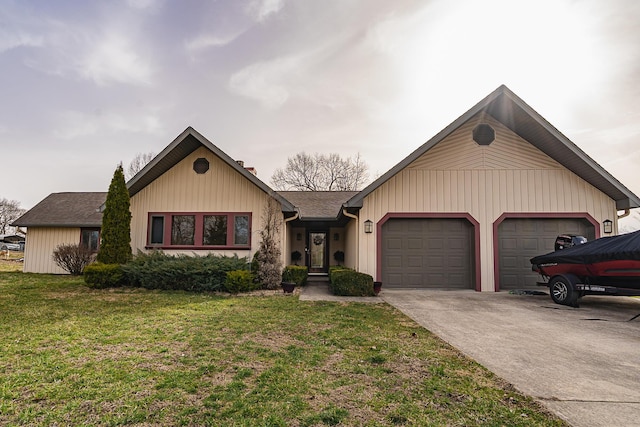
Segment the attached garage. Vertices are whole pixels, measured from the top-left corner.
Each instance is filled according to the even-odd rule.
[[[441,288],[454,289],[475,289],[475,237],[474,226],[465,218],[390,218],[381,226],[382,238],[382,280],[385,287]]]
[[[535,288],[538,277],[537,273],[532,272],[530,258],[553,251],[556,238],[559,234],[573,234],[585,236],[589,240],[593,240],[595,236],[595,226],[585,218],[506,218],[498,225],[497,234],[499,290],[505,290]]]

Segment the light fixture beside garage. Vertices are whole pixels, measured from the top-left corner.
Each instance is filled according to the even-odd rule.
[[[611,234],[613,231],[613,224],[611,220],[607,219],[603,221],[603,230],[605,234]]]
[[[368,234],[372,233],[373,229],[373,222],[370,220],[366,220],[364,223],[364,232]]]

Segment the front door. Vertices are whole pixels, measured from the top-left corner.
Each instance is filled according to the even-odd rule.
[[[310,232],[309,235],[309,273],[324,273],[328,272],[327,245],[326,239],[327,233],[323,232]]]

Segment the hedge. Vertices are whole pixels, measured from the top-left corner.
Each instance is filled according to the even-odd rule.
[[[85,283],[91,288],[100,289],[121,286],[125,280],[123,269],[120,264],[114,264],[94,263],[85,267],[84,270],[83,275]]]
[[[227,272],[237,270],[250,270],[246,258],[231,257],[209,254],[205,256],[167,255],[161,252],[153,252],[148,254],[140,253],[129,263],[122,267],[128,284],[149,289],[183,290],[190,291],[226,291]]]
[[[336,269],[331,272],[331,279],[330,286],[334,295],[345,296],[375,296],[373,285],[373,277],[367,274],[361,273],[348,269]]]
[[[306,284],[308,276],[308,268],[305,266],[290,265],[285,267],[282,274],[282,278],[283,282],[292,282],[296,284],[296,286],[302,286]]]
[[[224,290],[233,294],[243,292],[247,292],[259,289],[262,286],[254,281],[254,276],[251,271],[245,270],[234,270],[226,273],[225,288]]]

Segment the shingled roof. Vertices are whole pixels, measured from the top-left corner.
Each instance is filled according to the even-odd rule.
[[[299,210],[300,219],[305,220],[333,220],[339,217],[344,203],[358,193],[357,191],[279,191],[278,194],[293,204]]]
[[[107,192],[65,192],[63,193],[52,193],[39,203],[11,224],[12,226],[27,227],[32,227],[36,226],[45,227],[100,227],[102,220],[102,213],[98,211],[100,207],[106,200]]]

